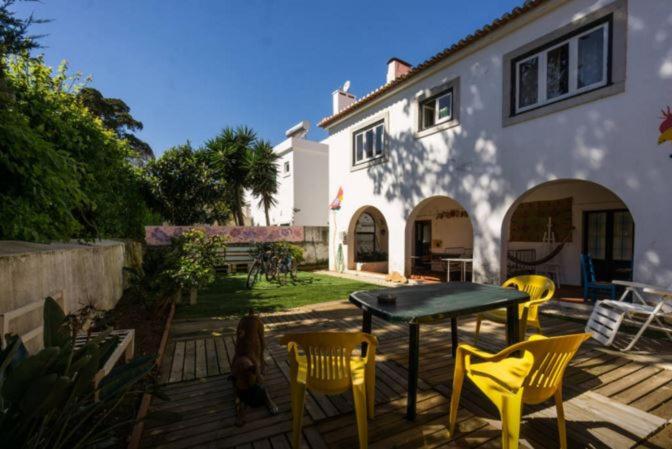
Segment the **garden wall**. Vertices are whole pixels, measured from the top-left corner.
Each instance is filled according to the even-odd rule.
[[[115,241],[100,241],[90,244],[63,243],[43,244],[14,241],[0,241],[0,314],[15,309],[62,291],[68,311],[74,311],[91,302],[99,309],[111,309],[121,297],[124,287],[123,266],[137,263],[141,257],[138,244]],[[41,323],[41,314],[29,317],[30,323],[17,323],[21,327],[27,328],[36,327]]]
[[[189,229],[196,228],[204,230],[209,235],[219,235],[227,238],[228,245],[247,245],[265,242],[277,242],[284,241],[301,246],[304,250],[305,264],[314,265],[328,262],[328,227],[305,226],[145,226],[145,239],[148,246],[160,246],[169,245],[172,238]]]

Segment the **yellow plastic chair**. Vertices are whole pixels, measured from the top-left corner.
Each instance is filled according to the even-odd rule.
[[[531,326],[536,328],[537,332],[541,334],[541,324],[539,320],[538,308],[542,304],[550,300],[554,295],[556,287],[552,280],[544,276],[538,275],[524,275],[511,278],[502,284],[502,287],[514,287],[518,290],[526,293],[530,296],[530,300],[519,305],[519,318],[521,321],[521,339],[525,338],[527,326]],[[500,323],[506,323],[506,309],[498,309],[496,310],[482,313],[477,316],[475,335],[475,343],[478,343],[481,324],[484,319]]]
[[[377,338],[370,334],[359,332],[317,332],[289,334],[282,337],[280,341],[288,346],[293,423],[292,445],[294,449],[299,449],[304,405],[305,389],[329,395],[336,395],[352,389],[359,438],[359,446],[363,449],[368,447],[367,411],[369,419],[374,417],[375,390],[375,355],[377,347]],[[367,343],[368,347],[364,356],[353,355],[353,351],[363,343]]]
[[[575,334],[548,338],[540,335],[532,335],[528,341],[515,344],[496,354],[492,354],[465,344],[460,344],[457,350],[450,409],[449,426],[450,435],[454,435],[461,390],[465,374],[498,408],[502,423],[502,449],[517,449],[523,404],[538,404],[554,396],[556,404],[560,445],[561,449],[567,449],[567,443],[562,394],[562,384],[564,371],[582,343],[591,337],[589,333]],[[472,363],[472,356],[484,360],[479,363]],[[522,357],[514,355],[522,352]]]

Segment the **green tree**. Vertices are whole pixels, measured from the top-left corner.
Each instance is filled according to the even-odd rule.
[[[11,9],[12,5],[16,4],[16,0],[0,0],[0,60],[3,60],[7,55],[25,53],[38,47],[37,40],[40,36],[32,36],[28,35],[28,28],[32,25],[38,23],[44,23],[44,20],[35,19],[32,15],[27,18],[18,18]],[[0,108],[12,99],[12,95],[6,80],[6,76],[4,66],[0,66]]]
[[[128,162],[132,152],[127,144],[88,111],[77,98],[76,93],[82,84],[78,76],[69,76],[63,63],[54,75],[41,58],[33,59],[23,56],[15,56],[4,60],[8,83],[14,98],[2,112],[0,125],[0,238],[37,241],[66,240],[73,238],[117,237],[141,238],[144,234],[143,224],[149,213],[141,195],[141,180],[138,170]]]
[[[137,137],[133,132],[143,130],[143,124],[131,115],[130,108],[123,100],[115,98],[107,98],[103,96],[101,92],[94,88],[88,87],[84,87],[78,92],[77,96],[88,109],[91,113],[100,118],[105,126],[115,132],[119,138],[125,140],[133,151],[138,159],[143,162],[153,158],[154,156],[151,146]]]
[[[276,204],[275,196],[278,190],[278,184],[277,177],[278,173],[277,162],[279,156],[274,152],[272,147],[268,142],[260,141],[255,144],[252,154],[248,178],[248,184],[252,194],[259,198],[259,205],[263,207],[265,213],[266,225],[270,226],[269,211],[270,207]]]
[[[160,158],[150,161],[146,168],[148,183],[153,201],[152,205],[157,209],[164,218],[174,225],[188,225],[200,223],[210,223],[216,220],[224,221],[228,216],[228,210],[225,204],[221,199],[226,185],[221,179],[213,179],[206,154],[201,151],[194,151],[190,143],[168,149]]]
[[[237,225],[244,225],[243,209],[245,205],[244,196],[245,190],[249,185],[249,174],[252,149],[256,139],[254,131],[246,127],[233,128],[227,127],[221,131],[219,135],[205,143],[205,150],[208,160],[208,164],[211,168],[214,180],[227,184],[222,199],[229,207],[235,219]]]

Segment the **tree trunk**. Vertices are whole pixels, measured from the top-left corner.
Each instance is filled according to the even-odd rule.
[[[266,226],[270,226],[270,222],[269,215],[268,206],[264,205],[265,217],[266,222]]]
[[[237,224],[239,226],[243,226],[244,224],[244,216],[242,210],[242,208],[238,208],[235,213]]]

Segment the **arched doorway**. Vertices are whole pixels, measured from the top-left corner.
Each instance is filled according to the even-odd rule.
[[[421,201],[411,212],[406,221],[406,273],[409,277],[436,280],[446,280],[449,275],[451,280],[471,280],[473,265],[470,261],[473,256],[473,228],[469,215],[459,202],[447,196],[434,196]],[[449,262],[443,259],[461,259],[466,261]]]
[[[583,283],[580,260],[580,254],[591,254],[597,281],[608,282],[618,279],[631,280],[633,272],[634,236],[634,220],[627,206],[614,192],[594,182],[582,180],[557,180],[544,183],[529,190],[519,197],[507,213],[502,226],[502,277],[510,277],[518,274],[535,272],[548,275],[564,288],[560,296],[581,298],[576,288]]]
[[[348,236],[349,251],[348,252],[348,269],[354,270],[384,273],[388,273],[388,232],[386,220],[382,214],[377,208],[370,206],[366,206],[359,209],[353,216],[349,227]]]

